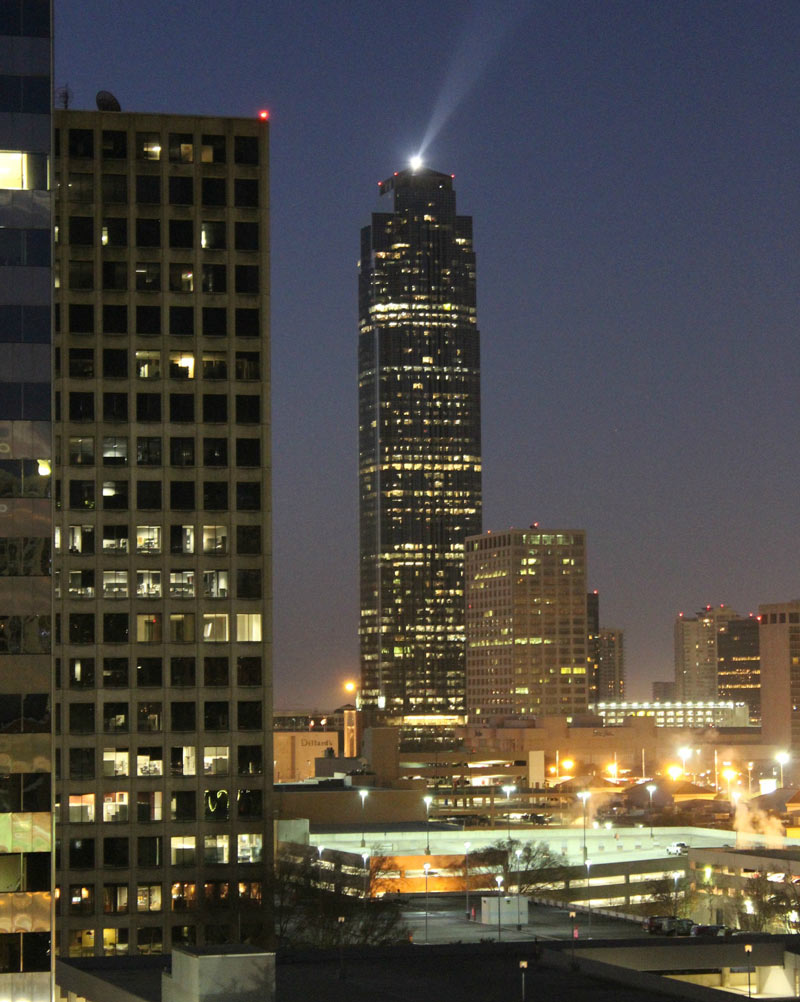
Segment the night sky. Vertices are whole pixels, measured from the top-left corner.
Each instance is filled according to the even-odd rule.
[[[358,674],[356,304],[359,229],[391,204],[378,199],[377,186],[426,142],[426,164],[455,175],[459,212],[474,216],[482,358],[484,529],[529,525],[587,529],[590,585],[601,593],[601,622],[625,630],[629,694],[649,698],[652,679],[672,677],[672,625],[676,613],[723,601],[746,615],[761,603],[800,597],[800,448],[798,170],[800,3],[773,1],[467,3],[462,0],[407,0],[403,3],[242,0],[56,0],[56,83],[73,91],[72,108],[91,108],[98,89],[112,90],[124,110],[250,116],[267,107],[271,115],[275,666],[276,706],[330,707],[342,701],[341,682]]]

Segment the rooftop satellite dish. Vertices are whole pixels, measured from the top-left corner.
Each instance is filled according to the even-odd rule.
[[[108,91],[104,90],[99,90],[96,96],[96,103],[98,110],[110,112],[121,112],[121,107],[116,97]]]

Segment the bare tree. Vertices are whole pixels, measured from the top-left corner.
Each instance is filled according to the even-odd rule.
[[[362,945],[381,946],[407,941],[409,933],[397,901],[390,896],[372,896],[378,890],[382,872],[380,856],[371,861],[363,884],[358,875],[346,877],[341,859],[331,867],[323,869],[316,857],[304,847],[283,847],[276,857],[273,888],[276,934],[279,946],[331,948],[340,945]]]
[[[503,883],[506,888],[519,886],[519,894],[532,895],[545,890],[559,889],[564,886],[568,871],[567,857],[562,853],[553,851],[547,842],[524,842],[514,839],[499,840],[476,852],[469,853],[470,886],[478,888],[495,888],[497,875],[503,875]]]

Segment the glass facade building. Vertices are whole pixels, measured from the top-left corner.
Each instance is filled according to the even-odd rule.
[[[372,214],[371,224],[362,230],[359,281],[359,425],[361,701],[364,708],[384,711],[388,718],[410,722],[463,713],[465,705],[464,608],[464,541],[481,529],[481,475],[479,337],[476,312],[476,280],[471,217],[457,215],[453,177],[424,168],[401,171],[380,185],[380,193],[394,197],[393,212]]]
[[[168,953],[174,945],[269,941],[271,913],[264,888],[272,854],[271,772],[271,537],[269,392],[269,245],[268,124],[262,120],[72,110],[56,112],[56,312],[55,355],[56,459],[55,571],[57,696],[59,948],[62,956]]]
[[[5,362],[0,368],[0,999],[42,1002],[51,998],[53,909],[52,878],[53,817],[52,806],[52,592],[51,565],[52,513],[51,340],[52,320],[50,151],[51,143],[51,9],[47,0],[11,0],[0,5],[0,345]]]

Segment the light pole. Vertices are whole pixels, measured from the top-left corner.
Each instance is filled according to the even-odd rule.
[[[361,801],[362,834],[361,847],[365,847],[365,802],[369,791],[363,788],[358,791]]]
[[[425,882],[425,943],[428,944],[428,877],[431,864],[427,862],[424,864]]]
[[[498,943],[501,939],[501,916],[502,894],[502,886],[504,879],[502,875],[496,875],[495,879],[498,887],[498,897],[497,901],[498,905]]]
[[[320,845],[317,847],[318,855],[318,882],[320,893],[320,898],[322,898],[323,892],[323,887],[322,858],[324,850],[324,846]]]
[[[569,915],[572,928],[572,945],[571,949],[572,959],[572,965],[574,968],[575,962],[575,941],[578,933],[576,921],[576,911],[570,911]]]
[[[779,763],[780,769],[780,787],[783,788],[784,784],[784,767],[790,760],[790,756],[787,752],[784,751],[776,753],[775,760]]]
[[[525,992],[525,975],[528,964],[528,960],[519,960],[519,966],[521,974],[521,1002],[525,1002],[526,993]]]
[[[751,998],[751,979],[750,975],[751,969],[751,964],[752,944],[744,944],[744,950],[746,955],[747,965],[748,991],[748,998]]]
[[[344,981],[345,975],[343,949],[343,931],[345,920],[345,916],[339,915],[337,918],[338,936],[339,944],[339,979]]]
[[[469,902],[469,892],[470,888],[469,877],[469,850],[472,843],[468,841],[464,843],[465,853],[465,878],[466,900],[466,918],[468,922],[471,916]]]
[[[583,812],[583,858],[586,862],[587,855],[586,832],[586,805],[590,795],[589,791],[580,791],[577,795],[582,802]]]
[[[426,811],[426,855],[430,855],[430,840],[429,817],[430,807],[433,801],[432,796],[426,795],[423,799]]]
[[[520,906],[521,902],[521,888],[520,873],[522,849],[518,847],[515,852],[517,863],[517,931],[521,930]]]
[[[364,867],[364,907],[366,911],[369,893],[368,882],[369,874],[368,863],[370,856],[369,852],[363,851],[361,854]]]
[[[686,773],[686,760],[690,757],[692,753],[692,748],[684,746],[678,749],[678,753],[682,763],[682,770],[685,775]]]
[[[680,876],[680,872],[673,872],[674,890],[674,903],[673,916],[677,921],[678,909],[678,883]]]
[[[653,795],[657,788],[656,785],[651,783],[647,785],[646,789],[649,795],[649,807],[650,829],[651,842],[654,838],[653,831],[652,804]]]
[[[511,835],[511,827],[510,804],[510,797],[517,789],[515,785],[504,785],[502,789],[506,796],[507,800],[507,817],[508,835],[509,847],[510,849]]]
[[[747,762],[748,780],[748,795],[752,795],[752,771],[754,764],[751,760]]]
[[[592,908],[591,901],[590,874],[591,860],[586,859],[585,863],[586,867],[587,906],[588,908],[588,935],[591,936],[592,922]]]

